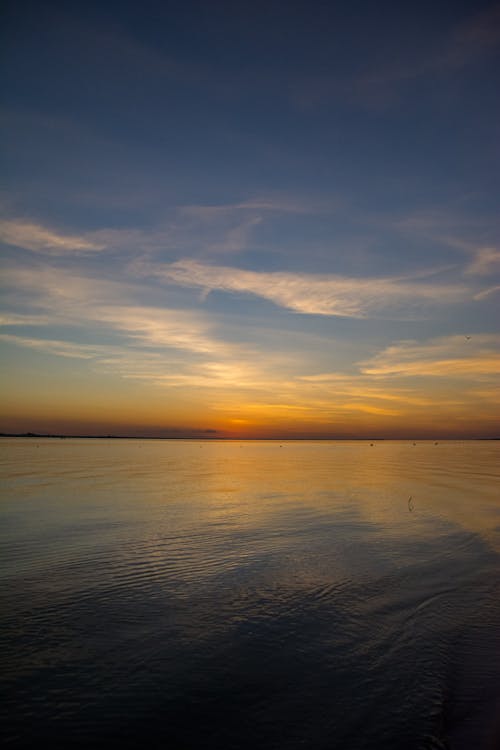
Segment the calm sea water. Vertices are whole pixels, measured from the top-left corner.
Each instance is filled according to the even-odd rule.
[[[263,442],[1,439],[2,495],[0,515],[2,551],[2,680],[1,723],[9,747],[39,746],[43,741],[62,747],[212,748],[341,750],[436,748],[491,750],[500,746],[500,442],[317,442]]]

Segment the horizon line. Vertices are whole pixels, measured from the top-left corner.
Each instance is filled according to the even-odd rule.
[[[273,441],[277,442],[298,441],[322,441],[326,442],[331,441],[345,442],[349,441],[366,442],[402,441],[445,441],[500,440],[500,436],[442,437],[438,436],[416,437],[411,435],[404,437],[349,437],[313,436],[307,437],[303,436],[263,437],[241,437],[218,435],[211,435],[204,433],[196,435],[167,435],[163,436],[151,435],[78,434],[42,433],[27,432],[23,433],[8,433],[0,432],[0,438],[16,438],[29,439],[42,438],[53,439],[134,440],[183,440],[226,441]]]

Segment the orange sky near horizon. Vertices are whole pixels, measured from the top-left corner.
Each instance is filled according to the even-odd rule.
[[[10,388],[2,410],[2,431],[10,433],[30,432],[56,434],[106,435],[110,434],[161,437],[184,437],[199,436],[233,438],[437,438],[498,437],[500,402],[491,379],[476,380],[478,375],[459,378],[420,376],[354,375],[292,376],[242,384],[234,383],[170,386],[160,382],[138,381],[92,371],[87,362],[79,363],[71,378],[66,371],[49,370],[52,358],[40,355],[45,362],[34,381],[31,373],[25,372]]]

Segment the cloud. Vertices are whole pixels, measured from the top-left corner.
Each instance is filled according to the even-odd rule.
[[[496,384],[491,387],[484,387],[471,389],[471,395],[479,399],[485,400],[493,405],[500,405],[500,389]]]
[[[492,247],[487,247],[476,250],[472,261],[466,268],[464,272],[467,275],[487,276],[496,271],[500,271],[500,250]]]
[[[381,384],[377,378],[375,387],[373,377],[358,372],[348,375],[341,373],[322,373],[311,375],[299,376],[297,380],[306,384],[310,387],[312,392],[319,392],[329,390],[334,391],[336,396],[361,398],[365,401],[369,400],[395,402],[405,405],[420,406],[428,406],[433,403],[432,399],[421,394],[417,394],[410,388],[399,385],[397,389],[391,381],[390,389]]]
[[[51,321],[50,317],[41,315],[29,315],[13,313],[0,313],[0,326],[41,326],[48,325]]]
[[[301,108],[307,109],[334,100],[350,101],[369,107],[378,109],[395,103],[399,94],[408,84],[423,79],[448,80],[448,76],[478,63],[500,48],[500,7],[496,5],[466,19],[444,33],[432,48],[428,45],[415,54],[407,56],[400,55],[396,63],[392,57],[388,62],[370,67],[359,73],[300,75],[291,80],[287,89],[291,94],[293,102]]]
[[[88,239],[109,249],[130,252],[155,253],[168,251],[177,254],[194,252],[216,254],[238,253],[246,249],[253,230],[263,221],[262,211],[256,209],[246,210],[242,206],[228,205],[219,206],[182,206],[169,209],[168,218],[164,223],[148,230],[134,229],[102,229],[86,234]]]
[[[170,372],[156,372],[130,373],[128,377],[150,381],[159,386],[174,387],[221,389],[235,391],[242,389],[260,390],[270,385],[268,376],[264,374],[265,368],[248,360],[239,361],[234,358],[230,358],[225,361],[212,361],[197,363],[194,367],[184,363]]]
[[[500,372],[500,355],[498,350],[500,345],[500,336],[488,334],[480,334],[469,339],[461,335],[437,338],[423,344],[413,341],[404,341],[388,347],[378,354],[361,364],[361,372],[366,375],[377,376],[424,376],[456,378],[478,378],[482,376],[498,376]]]
[[[237,253],[245,250],[248,244],[248,239],[253,228],[262,222],[261,217],[257,216],[246,220],[237,226],[229,229],[225,232],[220,240],[211,243],[205,248],[209,251],[214,251],[220,253]]]
[[[92,253],[102,251],[107,246],[99,242],[93,241],[82,235],[72,235],[62,234],[38,224],[21,220],[5,219],[0,221],[0,241],[12,246],[52,255],[65,255],[69,253]]]
[[[102,347],[91,345],[78,344],[62,340],[58,340],[38,338],[6,334],[0,334],[0,340],[6,343],[33,349],[46,353],[66,357],[81,359],[92,359],[105,352],[109,355],[109,347]]]
[[[282,213],[304,215],[321,213],[330,211],[338,205],[338,199],[316,198],[292,195],[284,193],[275,193],[266,195],[261,195],[236,203],[212,205],[191,205],[179,206],[177,210],[181,214],[197,217],[208,221],[222,215],[257,211],[263,213],[278,214]]]
[[[435,74],[451,72],[461,69],[476,62],[499,46],[500,40],[500,8],[496,7],[476,15],[455,27],[444,37],[440,48],[407,64],[389,67],[384,70],[370,72],[364,79],[360,79],[360,84],[367,86],[371,85],[379,87]]]
[[[372,375],[427,376],[464,377],[478,377],[482,375],[500,375],[500,355],[491,353],[488,357],[436,359],[409,362],[403,361],[385,361],[381,358],[363,369],[364,373]]]
[[[0,333],[0,341],[10,344],[36,350],[40,352],[63,357],[94,361],[105,369],[118,371],[123,377],[151,381],[163,385],[214,385],[209,380],[214,380],[220,385],[223,381],[228,383],[235,373],[235,366],[222,363],[195,363],[174,357],[164,350],[146,351],[142,348],[135,348],[128,340],[121,344],[86,344],[64,340]],[[193,351],[193,346],[189,341],[181,344],[175,339],[167,341],[167,347],[187,349]],[[135,343],[140,346],[146,342],[141,340]],[[196,370],[197,376],[192,375],[192,370]],[[227,377],[221,377],[226,369]],[[199,351],[195,343],[194,351]]]
[[[477,242],[476,238],[479,231],[484,228],[484,222],[480,222],[462,214],[458,215],[450,211],[433,209],[425,211],[414,212],[400,217],[388,223],[388,227],[402,233],[405,237],[412,237],[416,235],[427,240],[440,243],[451,248],[470,254],[477,251]]]
[[[391,222],[389,226],[409,238],[417,236],[434,243],[438,243],[457,252],[457,261],[447,267],[443,267],[442,271],[457,269],[471,283],[476,276],[476,284],[483,277],[491,276],[500,272],[500,250],[495,246],[483,246],[479,245],[477,238],[485,229],[484,219],[480,221],[463,215],[459,216],[443,211],[431,211],[411,214]],[[497,290],[496,287],[475,293],[473,299],[480,300]]]
[[[230,345],[215,338],[212,333],[210,324],[198,314],[187,310],[153,308],[140,305],[134,306],[113,306],[101,305],[87,312],[88,319],[105,323],[114,329],[122,332],[129,338],[140,345],[161,348],[165,347],[185,350],[203,354],[227,354],[238,349],[238,345]]]
[[[283,272],[257,272],[222,266],[206,265],[193,260],[184,260],[175,263],[159,265],[147,264],[136,265],[136,270],[146,275],[156,276],[167,282],[187,287],[200,288],[206,293],[216,290],[234,293],[246,293],[255,295],[271,301],[277,305],[299,313],[360,318],[376,315],[402,317],[421,315],[430,304],[450,304],[464,299],[467,295],[466,287],[435,282],[412,281],[398,278],[362,278],[346,277],[328,274],[323,275]]]
[[[149,383],[159,387],[220,390],[225,395],[230,392],[274,390],[278,385],[282,388],[283,384],[273,373],[276,364],[272,356],[266,359],[265,363],[258,362],[256,356],[236,345],[232,346],[222,343],[211,346],[193,337],[190,331],[175,332],[173,336],[166,335],[163,328],[160,343],[156,335],[151,339],[143,336],[143,324],[138,325],[130,322],[122,324],[127,336],[122,344],[88,344],[56,339],[0,333],[0,342],[34,350],[44,354],[87,361],[92,365],[98,366],[101,372],[118,373],[122,378]],[[176,348],[207,357],[191,359],[181,352],[175,354]],[[152,351],[142,348],[154,344],[159,347]]]
[[[71,273],[44,265],[39,268],[9,268],[3,278],[11,289],[12,310],[0,318],[5,326],[16,326],[15,331],[4,328],[0,341],[53,356],[74,358],[84,370],[115,375],[130,381],[165,389],[165,398],[203,399],[205,407],[225,418],[247,420],[253,424],[299,423],[329,427],[351,420],[393,420],[415,415],[424,422],[427,414],[477,414],[481,408],[486,414],[493,413],[496,401],[488,396],[498,379],[500,336],[474,335],[468,341],[463,334],[423,342],[401,340],[358,365],[344,362],[350,371],[338,372],[338,352],[334,340],[317,336],[298,345],[297,334],[287,338],[280,332],[266,327],[266,338],[251,346],[245,340],[245,334],[255,341],[257,331],[245,329],[234,342],[234,329],[224,321],[193,310],[156,307],[142,302],[145,293],[151,300],[151,287]],[[272,298],[277,287],[279,303],[309,310],[316,295],[321,304],[326,304],[321,280],[337,291],[340,278],[295,274],[262,274],[190,263],[186,266],[174,263],[159,268],[199,274],[196,285],[209,284],[214,288],[256,293]],[[373,297],[360,297],[359,279],[342,279],[350,296],[366,309]],[[314,352],[321,352],[321,363],[332,362],[332,372],[314,368]],[[424,387],[411,381],[410,376],[434,376]],[[402,285],[419,286],[421,282],[394,279],[382,281]],[[370,291],[377,304],[386,287]],[[29,304],[20,315],[15,305]],[[36,324],[36,332],[21,329]]]
[[[485,299],[490,296],[499,292],[500,292],[500,285],[496,285],[494,286],[486,289],[476,294],[475,293],[474,299],[479,301]]]
[[[163,348],[167,347],[204,354],[225,354],[239,349],[238,344],[229,344],[217,339],[206,316],[190,310],[149,306],[141,304],[137,299],[146,291],[139,285],[79,275],[60,269],[44,267],[39,269],[19,268],[7,268],[3,274],[3,281],[16,301],[29,301],[30,308],[35,308],[39,314],[23,316],[5,313],[3,325],[12,325],[13,321],[26,325],[44,318],[49,318],[52,325],[67,326],[99,326],[100,331],[115,331],[126,337],[135,345]]]
[[[60,269],[7,269],[3,279],[11,288],[17,303],[29,298],[29,305],[38,311],[37,315],[6,313],[0,319],[0,324],[17,326],[46,323],[51,328],[42,329],[39,336],[0,333],[0,341],[53,355],[88,360],[101,369],[118,373],[122,377],[150,382],[160,386],[195,388],[261,388],[274,379],[272,372],[287,359],[285,354],[271,354],[262,362],[258,351],[243,343],[226,340],[217,335],[213,323],[206,316],[190,310],[147,306],[135,300],[142,290],[140,286],[76,275]],[[80,337],[81,331],[92,332],[94,339],[110,343],[87,344],[73,341],[76,333]],[[55,339],[51,332],[54,326],[64,334]]]
[[[63,314],[65,320],[77,319],[79,314],[85,314],[85,310],[91,311],[96,304],[121,304],[123,300],[132,298],[141,290],[137,285],[109,279],[92,277],[43,264],[30,266],[12,265],[2,269],[1,279],[5,288],[4,296],[7,298],[10,293],[14,302],[20,301],[39,312],[50,313],[52,317],[58,313]]]
[[[300,196],[281,193],[257,196],[240,202],[211,205],[191,205],[177,206],[174,210],[171,242],[177,250],[183,249],[185,255],[240,253],[248,248],[255,228],[264,223],[279,221],[285,215],[305,216],[331,213],[339,207],[339,200],[332,197],[326,199],[312,196]]]
[[[492,52],[500,47],[500,7],[498,4],[479,13],[454,29],[448,44],[441,57],[441,61],[444,66],[451,68],[461,68]]]

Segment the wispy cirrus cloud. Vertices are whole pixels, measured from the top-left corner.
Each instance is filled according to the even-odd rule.
[[[86,361],[96,371],[111,373],[125,379],[138,381],[163,388],[176,389],[220,391],[222,395],[245,391],[266,392],[283,386],[283,372],[276,360],[285,360],[283,356],[268,357],[263,361],[247,348],[218,341],[203,341],[181,322],[179,329],[171,336],[164,326],[157,326],[153,338],[144,326],[144,310],[138,310],[139,324],[132,313],[129,323],[122,323],[120,329],[123,334],[122,343],[108,344],[89,344],[63,339],[44,338],[43,333],[38,337],[5,333],[0,333],[0,342],[36,351],[43,354]],[[110,330],[117,329],[112,320]],[[151,317],[148,321],[151,327],[153,322]]]
[[[0,333],[0,341],[46,354],[88,361],[98,366],[101,370],[117,373],[123,378],[144,381],[161,387],[200,388],[262,388],[263,368],[243,356],[240,360],[236,359],[239,351],[221,347],[222,352],[215,347],[200,346],[187,331],[170,337],[163,332],[161,339],[162,349],[156,336],[152,342],[149,337],[143,337],[141,327],[133,323],[132,333],[127,329],[133,341],[126,340],[121,344],[89,344],[67,340]],[[182,356],[173,356],[169,349],[180,349],[199,354],[208,354],[219,358],[206,361],[192,361]],[[154,344],[158,347],[153,351],[145,351],[143,346]]]
[[[400,56],[396,65],[393,57],[386,62],[349,75],[318,74],[309,76],[297,75],[289,84],[288,89],[295,104],[306,109],[337,99],[341,99],[370,107],[380,108],[397,101],[398,94],[414,81],[427,78],[447,80],[448,76],[480,62],[500,48],[500,9],[497,4],[465,19],[443,33],[434,43],[430,49],[418,50],[407,56]]]
[[[487,247],[483,248],[480,248],[474,251],[473,258],[469,265],[466,268],[464,272],[466,275],[479,276],[487,276],[495,272],[500,271],[500,250],[494,247]]]
[[[173,369],[168,368],[162,372],[156,371],[130,372],[126,377],[149,381],[158,386],[203,389],[227,389],[238,392],[242,389],[249,390],[262,390],[276,384],[276,380],[271,379],[269,374],[263,366],[244,358],[238,360],[236,355],[225,360],[206,361],[197,363],[194,367],[185,363]]]
[[[484,334],[448,336],[423,342],[399,341],[360,363],[345,361],[342,368],[333,353],[332,371],[314,370],[309,352],[297,350],[297,340],[288,340],[278,331],[270,333],[265,345],[247,343],[244,330],[237,338],[224,320],[214,319],[198,310],[155,307],[142,301],[143,294],[151,295],[151,289],[138,279],[134,282],[95,278],[44,265],[36,268],[12,268],[2,277],[14,294],[8,299],[27,306],[22,314],[14,309],[3,316],[4,331],[0,335],[0,341],[49,355],[79,360],[87,371],[116,374],[121,378],[185,394],[210,394],[207,403],[229,419],[256,420],[307,421],[328,426],[344,419],[403,419],[405,415],[424,415],[436,407],[436,390],[443,386],[439,396],[439,413],[493,414],[495,401],[487,395],[493,390],[500,371],[500,337]],[[255,293],[275,299],[270,287],[278,287],[278,303],[294,309],[312,310],[315,295],[325,305],[322,287],[316,283],[323,280],[337,289],[338,278],[284,273],[284,290],[279,288],[275,274],[242,273],[232,268],[216,282],[205,270],[218,274],[221,268],[194,264],[200,274],[197,282],[216,288]],[[336,351],[332,339],[318,336],[312,349]],[[412,377],[433,377],[424,388],[415,384]],[[376,288],[373,304],[381,304],[378,297],[386,291]],[[391,282],[411,285],[422,283],[422,279]],[[360,287],[347,288],[354,300]],[[37,325],[36,333],[21,328]],[[366,305],[364,297],[357,304]]]
[[[474,337],[470,356],[459,358],[456,354],[464,342],[465,347],[473,340],[458,336],[424,342],[399,342],[385,349],[350,372],[323,372],[306,374],[311,365],[300,357],[292,358],[283,351],[277,354],[252,351],[246,346],[218,340],[207,323],[200,319],[183,317],[180,311],[160,311],[137,306],[102,306],[81,319],[81,324],[88,333],[98,323],[101,337],[105,339],[110,332],[120,333],[113,343],[85,343],[63,338],[49,338],[50,328],[36,336],[30,335],[0,334],[0,340],[45,354],[85,361],[92,371],[115,374],[122,378],[167,389],[171,395],[175,390],[193,395],[210,393],[210,406],[230,421],[266,424],[299,422],[330,426],[352,417],[398,420],[410,415],[415,419],[437,409],[434,386],[418,387],[409,376],[430,375],[439,381],[444,374],[454,376],[442,379],[446,386],[439,395],[439,414],[493,415],[496,403],[494,386],[500,370],[500,359],[495,353],[500,337],[484,335]],[[60,326],[64,316],[65,307],[54,311],[54,322]],[[449,385],[459,377],[460,387]],[[75,335],[69,327],[68,336]]]
[[[142,305],[128,306],[102,304],[87,312],[88,321],[99,321],[124,334],[132,341],[140,345],[160,348],[165,347],[184,350],[205,355],[212,354],[224,355],[233,354],[239,348],[237,344],[229,344],[217,339],[209,322],[196,312],[187,310],[156,308]]]
[[[433,52],[411,62],[397,66],[392,65],[384,70],[374,71],[359,80],[361,86],[377,86],[388,85],[434,74],[438,74],[458,70],[473,64],[496,49],[500,46],[500,8],[496,6],[476,14],[458,24],[453,28],[442,38],[441,43]]]
[[[474,299],[480,301],[500,292],[500,285],[494,285],[475,294]]]
[[[51,322],[51,318],[46,315],[36,315],[12,313],[9,312],[5,313],[0,313],[0,326],[43,326],[47,325]]]
[[[40,252],[50,255],[65,255],[69,253],[74,253],[78,254],[99,252],[105,249],[106,245],[101,242],[90,239],[85,235],[71,235],[62,233],[32,222],[16,219],[5,219],[0,221],[0,241],[6,244],[36,252]]]
[[[210,318],[196,311],[145,305],[139,299],[144,291],[141,286],[110,280],[97,279],[60,269],[28,269],[10,268],[2,278],[14,292],[14,298],[22,302],[29,298],[29,304],[39,314],[27,315],[6,312],[0,322],[5,327],[0,339],[6,344],[18,346],[46,354],[87,361],[93,369],[114,373],[122,377],[169,388],[240,389],[260,390],[276,386],[275,370],[283,377],[283,364],[290,358],[287,353],[268,353],[264,360],[254,346],[226,338]],[[34,320],[39,324],[40,333],[36,335],[9,331],[10,325],[29,326]],[[53,336],[54,327],[59,333],[58,339]]]
[[[147,228],[131,227],[105,227],[75,234],[70,234],[37,221],[15,218],[0,218],[0,242],[49,256],[81,256],[94,254],[102,251],[146,253],[169,252],[176,254],[196,251],[202,254],[235,254],[247,248],[255,228],[264,221],[280,214],[308,214],[324,210],[310,201],[283,195],[258,198],[238,203],[228,203],[216,205],[181,205],[169,207],[161,223]]]
[[[136,264],[135,269],[144,275],[155,276],[169,283],[186,287],[199,288],[206,294],[212,291],[253,294],[295,312],[309,314],[363,318],[373,315],[405,317],[411,317],[422,314],[425,306],[455,303],[467,298],[468,292],[466,286],[419,279],[401,278],[357,278],[329,274],[319,275],[303,273],[250,271],[226,266],[206,265],[193,260],[184,260],[169,264]]]
[[[39,338],[9,334],[0,333],[0,340],[8,344],[13,344],[45,353],[65,357],[80,359],[94,359],[105,354],[109,357],[110,351],[110,346],[89,345],[63,340],[43,338]]]
[[[395,218],[388,223],[389,228],[396,231],[406,237],[417,237],[439,243],[457,250],[470,254],[475,252],[477,248],[477,234],[483,225],[476,220],[471,221],[471,217],[465,217],[446,210],[433,209],[424,211],[412,212]]]
[[[427,342],[404,341],[388,347],[373,357],[361,363],[361,371],[364,375],[391,377],[423,376],[457,378],[497,377],[500,373],[500,336],[492,334],[481,334],[473,336],[457,335],[437,338]]]
[[[285,193],[272,193],[257,195],[236,203],[206,204],[197,204],[178,206],[177,210],[179,214],[203,219],[210,221],[217,217],[229,214],[241,214],[258,211],[263,214],[317,214],[330,211],[338,206],[339,198],[314,197],[309,195],[301,196]]]
[[[500,7],[497,3],[492,6],[476,14],[453,29],[448,42],[440,58],[442,65],[452,68],[461,68],[500,48]]]
[[[230,345],[217,338],[209,321],[197,311],[145,305],[138,300],[144,292],[139,285],[106,279],[98,279],[56,268],[31,269],[14,267],[6,269],[3,274],[3,280],[13,297],[27,299],[30,307],[36,309],[38,314],[20,314],[5,312],[3,325],[22,324],[27,325],[43,320],[57,326],[74,326],[118,333],[137,346],[179,349],[202,354],[224,354],[239,347],[235,344]]]
[[[424,242],[431,241],[456,253],[456,261],[452,260],[447,269],[459,272],[469,282],[481,282],[488,277],[496,277],[500,272],[500,253],[497,242],[498,230],[495,219],[489,221],[473,219],[450,212],[434,210],[429,212],[420,212],[401,217],[391,222],[389,226],[406,238],[421,238]],[[497,291],[498,286],[493,286],[475,292],[473,299],[480,300]],[[479,239],[486,229],[491,237],[489,243]]]

